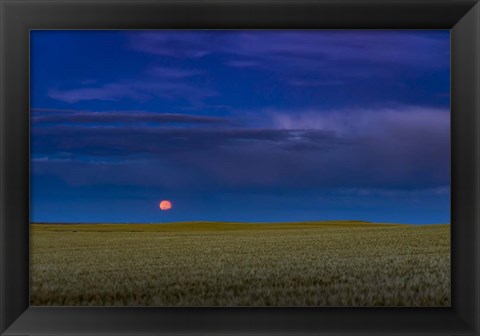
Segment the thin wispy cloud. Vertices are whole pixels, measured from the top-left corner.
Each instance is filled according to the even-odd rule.
[[[345,84],[345,80],[327,80],[329,79],[322,80],[318,80],[298,79],[294,79],[287,82],[293,86],[302,87],[312,87],[336,85],[341,85]]]
[[[50,89],[48,93],[48,97],[68,103],[75,103],[87,100],[100,100],[113,101],[127,98],[131,99],[140,100],[148,99],[151,93],[142,92],[130,85],[126,84],[106,84],[106,85],[95,87],[86,87],[71,89]]]
[[[136,50],[162,56],[198,58],[208,55],[213,47],[212,43],[223,45],[223,43],[218,39],[221,38],[220,34],[216,35],[211,38],[203,32],[185,31],[172,31],[168,34],[163,34],[158,31],[147,31],[130,34],[130,47]]]
[[[415,132],[419,130],[427,133],[434,132],[448,138],[450,126],[450,113],[449,109],[443,108],[436,108],[421,106],[395,106],[397,107],[369,108],[354,108],[338,110],[320,109],[311,108],[306,110],[280,111],[270,109],[266,109],[264,112],[268,117],[264,119],[266,123],[271,122],[273,126],[282,129],[326,129],[337,132],[340,134],[354,136],[385,136],[389,134],[393,134],[401,129],[407,132]]]
[[[431,188],[408,190],[396,189],[365,188],[340,188],[336,190],[336,194],[343,195],[366,197],[375,196],[379,197],[398,198],[409,198],[428,195],[433,195],[440,196],[449,195],[450,191],[449,185],[444,185],[446,186],[442,186]]]
[[[259,63],[255,61],[241,60],[232,60],[224,63],[227,66],[237,68],[252,68],[257,67],[260,65]]]
[[[163,78],[175,79],[191,77],[200,75],[205,74],[203,71],[195,70],[184,69],[171,67],[160,66],[157,66],[147,69],[147,73],[158,77]]]
[[[235,67],[256,66],[265,66],[282,64],[299,69],[307,68],[313,64],[326,66],[332,62],[337,63],[353,61],[357,62],[383,64],[406,65],[418,67],[428,67],[449,66],[445,61],[449,57],[441,57],[432,59],[431,54],[437,54],[448,56],[448,41],[434,36],[420,36],[415,32],[395,31],[253,31],[214,32],[210,31],[195,32],[191,31],[180,31],[165,35],[160,32],[147,32],[130,35],[131,47],[139,51],[155,54],[174,57],[193,58],[206,57],[215,53],[241,57],[228,60],[225,64]],[[315,71],[314,67],[309,69]]]
[[[348,85],[359,85],[374,78],[380,81],[386,78],[390,80],[404,71],[428,72],[449,68],[449,41],[434,33],[417,34],[419,32],[399,31],[319,31],[179,31],[169,34],[153,31],[130,35],[130,47],[137,51],[179,60],[221,59],[221,65],[227,68],[242,70],[251,70],[280,74],[279,80],[294,87],[305,88]]]
[[[150,100],[156,97],[161,97],[165,99],[177,99],[194,102],[203,100],[205,98],[214,96],[217,94],[214,90],[204,87],[197,86],[190,83],[169,81],[165,77],[166,81],[126,83],[114,83],[93,87],[86,87],[70,89],[52,89],[48,91],[48,97],[68,103],[74,103],[93,100],[108,101],[116,101],[128,99],[140,101],[145,101]]]

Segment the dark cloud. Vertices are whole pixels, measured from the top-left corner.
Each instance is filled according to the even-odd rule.
[[[39,155],[50,155],[59,152],[71,151],[79,155],[90,155],[113,156],[122,155],[127,156],[142,153],[167,153],[182,151],[196,151],[202,149],[226,148],[230,146],[250,147],[255,150],[254,145],[261,144],[268,146],[278,146],[278,148],[286,148],[290,145],[296,143],[302,144],[314,142],[318,144],[322,142],[327,145],[335,145],[341,142],[334,133],[329,131],[313,130],[298,131],[274,129],[220,128],[211,129],[205,128],[174,128],[145,126],[141,127],[122,126],[118,127],[107,127],[95,126],[87,127],[60,125],[61,126],[37,127],[31,129],[35,139],[32,143],[34,152]]]
[[[228,118],[172,113],[160,113],[136,111],[108,112],[80,111],[72,110],[33,109],[32,121],[36,123],[36,127],[42,126],[42,124],[89,123],[162,123],[201,124],[215,124],[232,125],[236,123]]]
[[[137,159],[151,161],[152,168],[143,167],[141,177],[160,186],[180,185],[187,189],[216,187],[220,190],[230,190],[267,187],[273,190],[282,190],[344,188],[352,190],[377,189],[404,189],[435,188],[449,184],[449,135],[448,112],[410,107],[405,110],[357,111],[318,115],[317,119],[311,117],[311,112],[291,114],[287,120],[277,113],[271,126],[262,128],[233,127],[174,127],[90,126],[86,127],[65,125],[34,127],[32,131],[32,154],[40,159],[36,164],[50,167],[60,175],[70,174],[66,168],[68,163],[61,163],[63,172],[57,170],[60,165],[52,161],[64,159],[64,153],[75,153],[75,157],[67,158],[69,162],[102,162],[100,170],[96,164],[83,163],[79,165],[89,170],[90,183],[101,182],[106,173],[119,184],[133,182],[119,173],[109,172],[115,169],[135,170]],[[169,182],[155,176],[159,171],[169,176]],[[192,175],[203,181],[192,182]],[[310,128],[305,125],[308,120]]]

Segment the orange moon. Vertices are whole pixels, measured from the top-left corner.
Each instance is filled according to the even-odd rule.
[[[167,200],[164,200],[160,202],[159,207],[162,211],[168,210],[172,208],[172,206],[171,202]]]

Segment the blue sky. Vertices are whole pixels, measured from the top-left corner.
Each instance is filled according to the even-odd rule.
[[[31,222],[162,222],[195,220],[256,221],[287,221],[345,219],[413,223],[448,223],[450,218],[450,122],[449,31],[328,30],[318,31],[160,31],[32,31],[31,37]],[[157,204],[164,199],[172,200],[173,209],[161,212]]]

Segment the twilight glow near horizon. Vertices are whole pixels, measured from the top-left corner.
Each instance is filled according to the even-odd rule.
[[[294,31],[190,31],[161,30],[157,31],[31,31],[31,222],[127,222],[214,221],[270,222],[343,219],[406,223],[450,223],[450,34],[448,30]],[[166,212],[158,208],[161,200],[169,200],[172,206]]]

